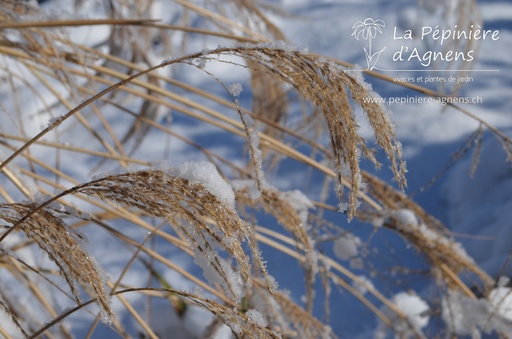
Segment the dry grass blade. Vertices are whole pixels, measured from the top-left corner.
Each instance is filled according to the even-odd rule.
[[[272,40],[285,40],[285,36],[281,30],[269,19],[261,8],[264,4],[252,1],[244,0],[232,0],[233,5],[237,7],[238,11],[238,16],[244,21],[246,26],[254,26],[266,37],[272,37]]]
[[[255,185],[250,181],[243,181],[239,182],[233,182],[237,199],[238,208],[241,209],[246,206],[256,209],[262,209],[267,213],[273,216],[291,234],[293,238],[300,247],[296,249],[303,253],[306,259],[303,263],[305,272],[307,303],[306,310],[311,311],[313,306],[314,292],[314,281],[317,270],[316,253],[314,246],[314,242],[308,234],[309,227],[307,218],[308,214],[307,208],[313,208],[313,204],[299,191],[285,192],[281,192],[269,187],[263,187],[260,199],[252,199],[250,190],[247,186]]]
[[[10,318],[10,319],[16,327],[21,334],[25,337],[28,337],[28,335],[18,320],[19,319],[24,319],[24,317],[21,317],[21,314],[15,310],[15,303],[8,303],[4,301],[1,294],[0,295],[0,306]]]
[[[74,26],[84,26],[107,25],[146,25],[157,21],[159,20],[130,20],[108,19],[77,19],[73,20],[47,21],[35,22],[37,21],[29,22],[20,22],[4,23],[0,24],[0,29],[10,29],[33,28],[53,27]]]
[[[37,13],[37,7],[33,3],[21,2],[14,0],[3,0],[1,6],[2,4],[2,15],[8,16],[21,15],[28,15]]]
[[[437,268],[437,272],[433,270],[434,274],[439,273],[450,286],[461,289],[473,296],[465,284],[458,278],[458,274],[465,271],[470,271],[480,278],[486,288],[490,288],[494,284],[494,280],[490,277],[466,254],[461,245],[448,236],[446,228],[436,219],[432,217],[416,204],[403,194],[394,190],[386,183],[372,175],[365,173],[364,178],[372,195],[389,210],[379,213],[384,220],[384,225],[400,234],[410,241],[420,252],[425,254],[432,264],[433,268]],[[411,211],[418,218],[417,223],[404,223],[403,218],[394,215],[393,211],[401,210]]]
[[[276,332],[264,326],[257,316],[250,316],[230,307],[228,307],[210,299],[186,292],[172,289],[162,288],[127,288],[114,293],[114,295],[121,295],[136,292],[148,293],[157,292],[162,292],[175,294],[180,296],[189,300],[194,304],[200,306],[209,311],[215,316],[222,320],[231,330],[235,338],[280,338],[281,336]],[[97,301],[96,299],[92,299],[64,312],[56,319],[52,322],[44,326],[30,336],[29,339],[36,338],[58,322],[61,321],[72,314],[88,305]]]
[[[113,314],[109,304],[110,299],[105,289],[103,276],[96,265],[89,256],[84,247],[82,236],[67,226],[63,220],[53,214],[60,210],[62,206],[51,205],[58,210],[51,208],[41,208],[35,203],[17,203],[13,204],[0,204],[0,219],[11,225],[10,230],[21,231],[38,245],[58,267],[68,284],[75,299],[79,303],[80,295],[76,283],[81,284],[89,293],[98,298],[105,320],[109,321]]]
[[[473,141],[474,146],[473,159],[470,171],[470,177],[473,178],[477,170],[480,158],[481,148],[482,150],[483,129],[481,123],[477,129],[476,134]]]
[[[0,248],[0,252],[5,253],[0,258],[6,256],[6,262],[0,260],[0,265],[6,267],[15,278],[25,286],[27,286],[30,293],[34,295],[39,302],[48,312],[54,318],[57,314],[48,300],[45,300],[49,297],[44,294],[43,290],[31,274],[31,272],[35,274],[71,300],[73,300],[73,296],[60,287],[58,283],[51,280],[46,274],[56,275],[60,273],[56,270],[50,270],[37,266],[30,265],[16,255],[16,251],[26,248],[33,242],[28,241],[15,246],[12,246],[8,252],[7,252]],[[23,318],[26,321],[28,317],[29,310],[23,310],[23,312],[13,312],[11,309],[11,314],[24,314]],[[63,334],[69,337],[71,336],[67,330],[62,325],[61,329]],[[17,303],[13,304],[11,302],[11,306],[22,306]],[[8,299],[10,298],[4,294],[4,298]],[[8,290],[7,288],[3,287],[2,290]]]
[[[278,328],[280,333],[285,337],[322,338],[337,338],[330,328],[295,303],[287,296],[283,293],[279,292],[274,293],[271,297],[260,289],[256,289],[253,298],[255,304],[257,309],[264,309],[268,320],[272,328]]]
[[[247,60],[248,66],[251,71],[251,86],[253,95],[252,104],[252,111],[256,119],[265,119],[265,127],[262,132],[280,141],[285,134],[281,131],[272,127],[276,125],[280,127],[288,112],[288,101],[287,94],[282,85],[278,80],[270,74],[266,72],[255,61]],[[267,153],[264,148],[262,152],[263,159],[266,159]]]
[[[394,85],[404,87],[410,89],[427,96],[446,100],[446,105],[465,115],[471,119],[477,121],[479,125],[487,128],[500,143],[507,157],[507,161],[512,162],[512,139],[506,134],[488,121],[483,119],[477,115],[466,109],[462,106],[457,104],[449,100],[453,97],[437,91],[435,91],[414,83],[402,82],[397,82],[393,80],[393,77],[379,72],[366,70],[364,73],[378,79],[380,79]],[[338,65],[352,69],[354,65],[350,63],[331,58],[325,58]],[[319,54],[317,57],[321,57]]]
[[[288,95],[280,80],[275,77],[270,73],[266,72],[264,67],[259,65],[257,62],[247,59],[246,62],[251,74],[252,108],[251,115],[256,119],[265,121],[262,131],[264,134],[281,141],[285,135],[280,129],[274,127],[285,125],[282,124],[289,112],[289,102]],[[271,37],[269,40],[276,41],[285,41],[286,37],[278,27],[273,24],[259,7],[261,4],[250,1],[240,0],[242,1],[233,1],[233,5],[237,8],[239,19],[245,22],[245,26],[257,28],[261,34]],[[273,155],[268,148],[262,148],[261,152],[262,159],[266,159],[268,156]],[[279,158],[275,156],[271,162],[276,164]]]
[[[455,151],[445,166],[438,171],[426,184],[421,187],[418,191],[425,191],[433,185],[448,172],[449,169],[465,156],[473,149],[473,160],[469,174],[472,178],[478,167],[480,152],[481,151],[483,132],[483,127],[481,123],[479,126],[473,133],[471,133],[468,137],[464,143],[457,151]],[[411,195],[414,196],[417,192]]]
[[[392,328],[393,324],[388,315],[385,314],[365,296],[354,288],[351,284],[347,283],[338,273],[359,285],[363,284],[363,281],[353,273],[333,259],[323,254],[318,253],[318,260],[330,268],[326,273],[328,279],[332,280],[336,284],[347,290],[362,302],[366,306],[374,312],[376,316],[388,326]],[[257,227],[258,232],[257,236],[259,241],[265,243],[302,262],[306,262],[306,258],[297,252],[285,247],[264,235],[269,235],[285,243],[297,245],[293,240],[277,233],[261,227]],[[383,295],[374,288],[369,288],[368,291],[370,293],[396,314],[399,318],[404,320],[409,328],[419,336],[421,334],[414,327],[407,318],[406,314]]]

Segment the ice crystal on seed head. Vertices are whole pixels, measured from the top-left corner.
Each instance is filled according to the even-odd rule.
[[[164,59],[161,63],[161,64],[165,64],[170,63],[173,59],[173,57],[171,56],[167,57],[169,58]]]
[[[261,313],[254,309],[253,309],[246,311],[246,314],[251,321],[260,327],[266,327],[267,325],[267,321]]]
[[[227,87],[228,92],[234,97],[238,97],[241,93],[243,90],[242,86],[239,82],[235,82]]]
[[[207,58],[201,57],[196,59],[195,58],[196,65],[198,68],[203,69],[205,68],[206,64],[206,63],[208,60]]]

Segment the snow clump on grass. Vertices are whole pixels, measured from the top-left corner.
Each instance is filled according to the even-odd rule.
[[[417,295],[409,292],[399,292],[392,297],[391,301],[395,306],[399,310],[405,315],[405,319],[399,316],[398,314],[387,307],[384,308],[383,313],[390,319],[393,324],[393,332],[401,337],[399,338],[409,338],[424,337],[421,329],[427,326],[430,319],[429,315],[428,315],[430,308],[426,302]],[[388,337],[388,332],[390,329],[387,324],[380,322],[374,334],[374,338],[383,339]]]
[[[235,196],[232,187],[221,177],[213,163],[203,161],[199,162],[186,162],[179,166],[170,169],[168,174],[188,180],[193,183],[201,183],[209,192],[215,196],[230,209],[234,210],[235,206]]]
[[[361,239],[358,237],[350,233],[348,233],[343,236],[337,239],[334,243],[333,249],[336,256],[343,260],[348,260],[358,255],[359,251],[359,248],[361,244]]]
[[[370,279],[363,275],[359,275],[358,277],[358,281],[354,280],[352,284],[352,287],[358,292],[363,295],[368,292],[369,289],[375,289],[374,285]]]

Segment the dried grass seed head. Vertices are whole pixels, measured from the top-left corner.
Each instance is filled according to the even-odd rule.
[[[389,112],[381,105],[366,99],[375,96],[368,85],[362,82],[361,78],[343,70],[338,66],[308,53],[303,53],[295,47],[280,43],[272,44],[268,43],[257,45],[244,44],[230,48],[220,48],[211,52],[211,54],[233,54],[244,57],[258,64],[283,82],[289,83],[305,98],[311,101],[319,108],[326,119],[329,131],[334,163],[336,169],[339,188],[345,185],[347,179],[349,183],[350,194],[348,215],[352,217],[355,213],[360,185],[359,155],[366,157],[378,167],[379,165],[371,149],[367,147],[365,139],[358,134],[358,125],[354,115],[353,104],[360,105],[366,113],[375,134],[377,145],[382,148],[391,161],[391,167],[397,181],[401,186],[405,186],[405,164],[402,159],[400,145],[396,140],[394,129],[389,117]],[[343,174],[343,167],[349,167],[350,176],[346,179]],[[343,189],[338,189],[338,197],[343,200]]]
[[[83,286],[93,297],[97,298],[99,306],[102,310],[104,320],[109,322],[113,314],[110,304],[110,297],[105,286],[106,282],[103,274],[92,259],[82,243],[82,237],[77,235],[74,230],[67,226],[62,219],[54,215],[54,212],[47,208],[40,209],[25,220],[20,224],[21,219],[39,206],[32,203],[0,204],[0,218],[12,225],[18,225],[16,230],[21,231],[38,245],[57,266],[68,284],[77,303],[81,302],[77,283]]]

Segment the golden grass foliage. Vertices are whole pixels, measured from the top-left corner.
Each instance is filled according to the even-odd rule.
[[[91,259],[83,246],[81,236],[65,224],[62,219],[54,215],[54,211],[50,209],[41,209],[38,204],[30,203],[19,203],[15,204],[4,204],[0,206],[0,218],[7,223],[13,225],[9,231],[15,230],[22,231],[27,237],[38,245],[58,267],[71,289],[72,294],[78,303],[80,300],[79,293],[76,282],[91,290],[93,296],[97,298],[106,317],[110,318],[113,314],[109,304],[109,297],[104,287],[104,282],[96,265]]]
[[[351,232],[350,218],[365,222],[381,220],[383,226],[401,237],[426,259],[424,279],[439,286],[438,300],[447,289],[477,298],[462,276],[472,272],[475,285],[487,294],[494,282],[458,245],[444,226],[402,192],[360,168],[361,156],[380,168],[375,151],[360,134],[355,111],[363,111],[373,131],[375,144],[386,155],[397,185],[404,189],[406,169],[390,116],[383,106],[363,100],[376,95],[352,65],[320,56],[284,43],[285,37],[266,15],[271,8],[252,1],[205,2],[203,7],[189,1],[175,0],[176,18],[173,22],[156,22],[149,16],[152,1],[105,1],[109,19],[51,19],[33,6],[13,0],[0,3],[0,66],[3,98],[7,94],[10,101],[0,103],[0,197],[0,309],[17,331],[0,322],[0,335],[7,337],[71,337],[66,319],[78,314],[89,327],[89,337],[102,325],[114,336],[133,337],[125,321],[136,323],[142,337],[161,337],[151,319],[151,300],[167,300],[174,314],[181,321],[191,307],[201,307],[213,315],[202,336],[211,337],[226,324],[236,338],[336,338],[329,326],[329,303],[345,301],[343,291],[348,291],[397,334],[424,335],[380,288],[367,285],[365,294],[355,287],[365,283],[347,261],[337,260],[325,246]],[[212,175],[233,190],[236,206],[224,200],[204,183],[176,173],[176,168],[151,163],[185,154],[167,154],[174,144],[168,140],[180,143],[182,150],[209,160]],[[219,94],[179,80],[168,70],[185,70],[209,76],[221,87],[232,90],[215,73],[215,64],[249,70],[248,92],[253,101],[252,108],[243,107],[235,92]],[[305,307],[278,287],[266,268],[264,246],[302,265],[305,290]],[[281,166],[283,160],[292,162],[305,173],[313,173],[326,183],[318,202],[299,191],[284,192],[266,182],[264,175]],[[214,146],[196,140],[169,122],[168,111],[194,121],[195,126],[220,133],[235,151],[232,158],[224,158]],[[97,233],[127,253],[121,272],[101,272],[107,257],[93,257],[96,243],[87,244],[83,233]],[[93,47],[74,41],[72,26],[108,26],[110,35]],[[481,123],[475,138],[478,148],[484,128],[493,132],[512,160],[512,142],[502,132],[456,105],[449,105]],[[204,41],[225,46],[201,51],[189,51],[190,35],[200,35]],[[152,136],[162,144],[163,154],[146,156],[144,147]],[[312,313],[322,284],[326,312],[324,320]],[[362,253],[357,259],[367,275],[379,260]],[[415,214],[418,223],[402,226],[396,214],[403,209]],[[192,292],[175,288],[170,272],[200,290]],[[119,170],[88,180],[82,172],[86,163],[88,174],[115,167]],[[194,268],[184,268],[178,256],[167,257],[173,250],[194,261]],[[134,285],[127,275],[147,275],[147,284]],[[440,96],[444,94],[410,86],[425,95]],[[114,304],[131,319],[117,319]],[[142,307],[127,296],[146,296]],[[34,107],[24,107],[28,97],[35,101]],[[407,329],[396,327],[394,319],[400,319]],[[78,14],[86,2],[75,1]],[[375,227],[373,238],[386,231]],[[246,162],[244,148],[248,148],[251,160]],[[383,74],[365,73],[389,81]],[[288,122],[300,116],[299,124]],[[80,146],[66,141],[81,140]]]

